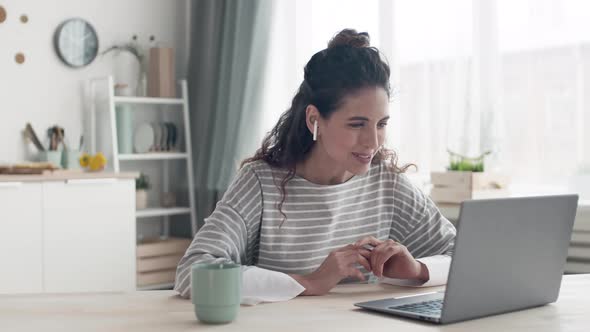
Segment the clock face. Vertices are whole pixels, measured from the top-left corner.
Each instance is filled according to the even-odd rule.
[[[77,18],[68,20],[61,24],[55,32],[54,41],[57,53],[63,62],[72,67],[82,67],[92,62],[98,53],[98,37],[93,27],[86,21]]]

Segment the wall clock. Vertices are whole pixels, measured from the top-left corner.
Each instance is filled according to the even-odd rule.
[[[65,21],[59,25],[54,34],[54,45],[57,53],[61,60],[68,66],[77,68],[85,66],[91,63],[97,55],[98,51],[98,37],[96,31],[90,23],[82,19],[74,18]]]
[[[0,23],[3,23],[6,19],[7,14],[5,9],[1,6],[0,7]]]

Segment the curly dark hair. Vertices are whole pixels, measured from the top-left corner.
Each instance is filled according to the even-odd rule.
[[[291,107],[282,114],[278,122],[271,131],[266,134],[261,146],[256,152],[254,156],[243,160],[240,167],[252,162],[262,160],[274,167],[287,170],[285,177],[281,180],[279,188],[282,196],[278,208],[285,221],[286,216],[281,209],[286,197],[285,185],[296,175],[296,165],[305,159],[313,146],[314,142],[306,124],[306,109],[308,105],[314,105],[318,110],[322,118],[327,119],[340,107],[345,97],[367,87],[381,87],[386,91],[389,99],[391,94],[389,81],[390,75],[390,67],[381,57],[378,49],[370,46],[370,38],[368,33],[349,29],[345,29],[336,34],[330,41],[327,48],[314,54],[304,68],[304,79],[292,101]],[[398,168],[396,152],[382,147],[376,154],[371,163],[376,164],[385,161],[389,169],[397,173],[404,173],[413,163]]]

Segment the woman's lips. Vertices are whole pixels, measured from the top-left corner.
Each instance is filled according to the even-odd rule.
[[[353,156],[362,163],[370,163],[372,158],[372,154],[364,154],[356,153],[352,152]]]

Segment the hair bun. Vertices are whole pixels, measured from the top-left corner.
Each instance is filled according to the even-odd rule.
[[[353,29],[344,29],[338,33],[330,40],[328,44],[328,48],[332,48],[338,46],[350,46],[359,48],[368,47],[370,46],[370,38],[368,32],[360,32],[360,33]]]

